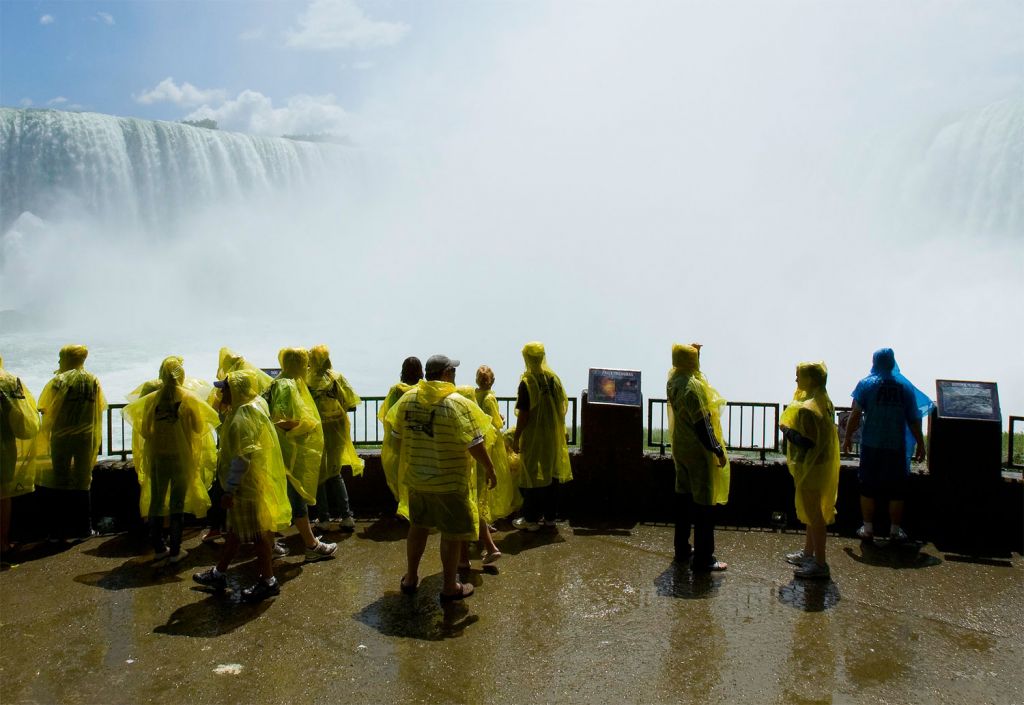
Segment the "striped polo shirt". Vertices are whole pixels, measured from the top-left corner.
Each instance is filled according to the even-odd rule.
[[[454,385],[438,381],[422,381],[401,398],[387,414],[393,436],[401,442],[400,461],[405,484],[412,490],[430,493],[460,493],[468,490],[471,470],[467,449],[483,441],[483,433],[474,419],[473,403],[454,391]]]

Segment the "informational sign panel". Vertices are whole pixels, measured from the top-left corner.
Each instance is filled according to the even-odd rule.
[[[261,368],[261,372],[262,371],[267,374],[271,377],[276,379],[279,375],[281,371],[281,368]]]
[[[997,383],[991,382],[936,380],[938,417],[948,419],[963,419],[1001,422],[1001,412],[998,397]]]
[[[588,403],[621,405],[628,406],[642,406],[641,383],[641,371],[631,370],[592,368],[589,370],[588,387]]]

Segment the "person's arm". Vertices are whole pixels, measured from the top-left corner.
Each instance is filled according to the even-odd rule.
[[[714,434],[710,417],[706,415],[692,425],[700,443],[717,457],[719,466],[725,466],[726,454]]]
[[[849,455],[852,451],[852,444],[854,436],[860,425],[862,414],[861,406],[854,400],[850,414],[847,420],[842,447],[842,452]]]
[[[493,465],[484,447],[483,438],[476,442],[468,448],[470,455],[485,467],[487,475],[487,485],[489,489],[493,489],[497,486],[497,481]]]
[[[530,413],[529,409],[520,409],[517,419],[517,423],[512,444],[512,451],[519,454],[520,442],[520,437],[524,429],[528,426],[530,419]]]
[[[221,505],[224,509],[230,509],[233,504],[233,496],[237,491],[245,475],[249,469],[250,463],[248,459],[242,456],[237,456],[231,460],[224,495],[222,496]]]
[[[916,447],[914,455],[915,462],[924,462],[926,458],[925,440],[923,436],[921,419],[918,419],[909,427],[916,441]]]

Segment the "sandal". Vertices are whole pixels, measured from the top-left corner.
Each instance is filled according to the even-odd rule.
[[[482,564],[487,565],[492,564],[503,556],[500,550],[499,551],[489,552],[485,552],[482,558]]]
[[[418,585],[414,584],[410,585],[405,582],[405,578],[404,575],[400,582],[400,590],[402,594],[409,595],[414,595],[418,589]]]
[[[447,594],[443,592],[440,593],[440,599],[441,603],[446,603],[461,600],[473,594],[475,590],[474,586],[472,584],[464,583],[457,583],[458,592],[450,594]]]

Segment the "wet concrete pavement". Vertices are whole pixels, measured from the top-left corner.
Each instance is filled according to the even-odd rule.
[[[355,535],[329,534],[341,542],[336,559],[303,565],[297,536],[288,536],[294,554],[276,564],[283,594],[257,606],[237,604],[235,597],[205,593],[192,584],[191,573],[213,563],[218,549],[199,545],[196,532],[187,537],[188,558],[173,568],[153,569],[144,542],[128,535],[103,537],[57,552],[47,544],[30,547],[0,575],[0,701],[7,703],[348,703],[433,702],[504,703],[1024,703],[1024,575],[1019,554],[1005,561],[965,562],[925,546],[919,555],[863,547],[855,540],[829,537],[833,582],[794,581],[781,555],[802,545],[801,534],[719,530],[717,555],[731,564],[728,572],[700,577],[671,564],[672,527],[645,525],[614,529],[581,528],[560,523],[557,535],[501,532],[500,574],[471,573],[477,592],[465,602],[441,606],[437,536],[430,538],[417,596],[403,596],[398,589],[404,566],[403,530],[385,521],[360,521]],[[255,575],[251,550],[231,572],[235,592]]]

